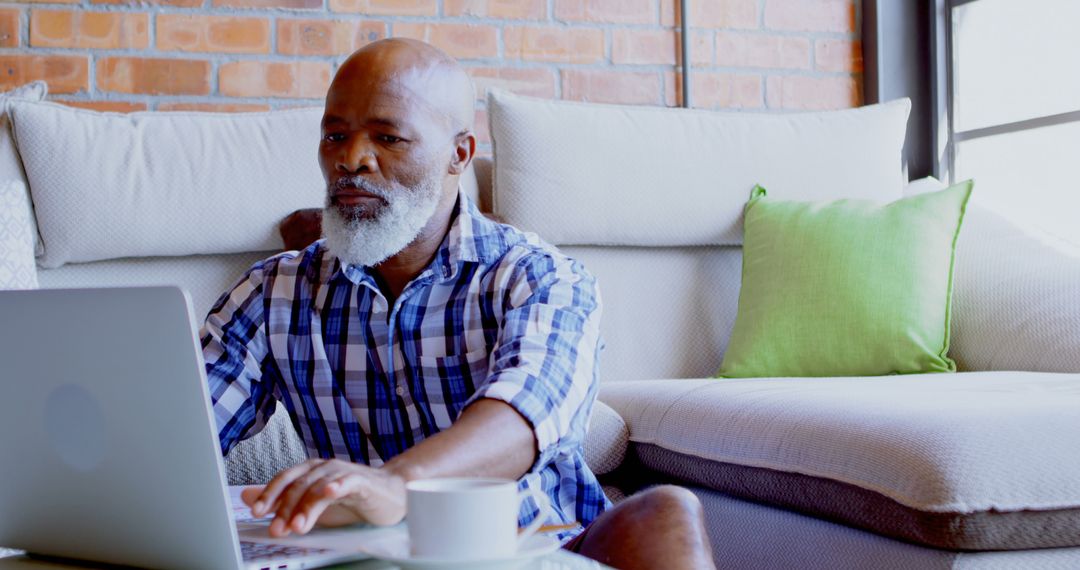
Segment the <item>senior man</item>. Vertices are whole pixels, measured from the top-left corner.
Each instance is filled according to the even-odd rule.
[[[286,252],[256,264],[212,308],[201,334],[222,451],[261,430],[277,401],[283,402],[313,459],[279,473],[267,486],[246,491],[243,497],[258,516],[274,513],[270,534],[306,533],[317,524],[331,526],[364,521],[381,525],[397,524],[405,515],[405,482],[418,478],[474,476],[516,478],[522,487],[538,487],[550,498],[554,512],[548,523],[581,525],[563,535],[567,549],[621,568],[713,568],[699,502],[688,491],[666,486],[642,492],[613,507],[581,456],[587,421],[596,395],[600,307],[595,281],[580,264],[532,236],[485,218],[459,189],[458,179],[473,159],[476,141],[472,128],[474,95],[469,78],[452,58],[422,42],[392,39],[373,43],[352,55],[340,68],[327,94],[318,158],[328,186],[322,224],[325,237],[301,251]],[[521,524],[538,515],[535,509],[522,509]]]

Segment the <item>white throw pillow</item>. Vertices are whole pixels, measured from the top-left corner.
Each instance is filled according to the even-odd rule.
[[[34,260],[34,240],[31,220],[32,216],[25,186],[21,181],[15,180],[0,181],[0,290],[19,289],[36,289],[38,285],[37,275]]]
[[[990,210],[976,204],[969,205],[956,249],[952,334],[950,355],[962,370],[1017,370],[1051,372],[1080,373],[1080,259],[1057,250]]]
[[[493,90],[489,96],[489,113],[494,150],[494,212],[503,219],[559,245],[684,246],[742,244],[742,210],[755,184],[767,187],[772,198],[789,200],[870,199],[887,202],[901,198],[903,187],[901,155],[910,103],[907,99],[850,110],[789,114],[742,113],[590,104],[536,99]]]
[[[10,103],[17,100],[40,101],[44,99],[47,94],[47,84],[42,81],[36,81],[21,86],[4,93],[0,93],[0,184],[13,180],[21,181],[25,187],[26,179],[22,164],[12,137],[10,123],[8,117],[8,108]],[[31,228],[31,235],[37,249],[40,253],[41,244],[37,234],[36,224],[32,214],[30,218]]]
[[[1080,298],[1080,259],[1043,242],[1040,238],[980,204],[977,183],[965,215],[964,224],[956,245],[950,355],[963,371],[999,371],[1017,370],[1043,372],[1080,373],[1080,312],[1076,300]],[[945,185],[933,177],[910,182],[904,193],[909,196],[943,189]]]
[[[16,142],[24,164],[45,250],[38,261],[42,267],[126,257],[169,256],[267,251],[283,247],[276,225],[295,209],[322,206],[326,189],[317,161],[322,108],[234,114],[210,113],[102,113],[47,103],[16,102],[10,112]]]

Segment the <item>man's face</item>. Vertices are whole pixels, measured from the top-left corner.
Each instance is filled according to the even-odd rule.
[[[327,184],[327,199],[323,223],[329,249],[346,263],[368,266],[375,265],[399,252],[415,240],[435,211],[441,198],[453,145],[453,135],[448,118],[425,100],[422,94],[423,78],[408,71],[392,73],[380,71],[377,65],[359,66],[339,74],[329,92],[323,120],[319,159]]]

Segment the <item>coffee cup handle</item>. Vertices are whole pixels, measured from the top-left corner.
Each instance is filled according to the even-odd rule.
[[[518,540],[519,547],[526,540],[537,532],[551,513],[552,511],[550,500],[546,494],[541,490],[533,487],[528,487],[518,493],[519,504],[531,495],[536,502],[539,510],[537,515],[530,524],[519,531]]]

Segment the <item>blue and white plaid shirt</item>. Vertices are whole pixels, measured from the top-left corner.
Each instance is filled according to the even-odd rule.
[[[200,333],[222,453],[262,429],[279,400],[286,408],[311,457],[338,458],[378,466],[452,424],[467,405],[483,397],[507,402],[531,423],[540,450],[534,465],[518,484],[523,489],[540,487],[551,500],[554,512],[548,524],[589,523],[610,504],[583,458],[583,443],[598,384],[600,302],[594,278],[579,264],[533,236],[484,218],[462,193],[452,226],[430,265],[410,282],[391,307],[367,268],[341,264],[320,241],[300,252],[286,252],[257,263],[214,305]],[[519,521],[525,525],[537,515],[532,500],[523,505]]]

